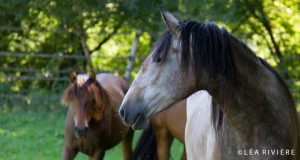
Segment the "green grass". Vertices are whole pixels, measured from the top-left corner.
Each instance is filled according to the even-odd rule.
[[[12,112],[4,108],[0,108],[0,160],[56,160],[61,159],[64,137],[64,125],[66,108],[52,109],[46,111],[46,109],[41,109],[33,111],[27,111],[30,109],[15,108]],[[122,154],[120,144],[106,153],[105,160],[122,160]],[[181,144],[177,141],[174,141],[171,150],[171,155],[173,160],[179,160],[181,156],[183,148]],[[142,131],[136,131],[134,139],[134,147],[137,142]],[[78,154],[75,160],[87,160],[86,156],[82,154]],[[298,103],[298,109],[300,108]],[[300,117],[300,112],[298,112],[298,113]]]
[[[66,108],[55,111],[33,111],[35,112],[21,110],[17,111],[0,111],[0,160],[56,160],[61,159],[64,137],[63,131],[65,116]],[[105,160],[122,160],[122,154],[120,144],[106,153]],[[180,159],[183,148],[181,144],[177,141],[175,141],[172,146],[172,160]],[[78,154],[75,160],[85,160],[88,158],[82,154]],[[134,140],[134,145],[137,141],[141,132],[142,131],[138,131],[135,135]]]

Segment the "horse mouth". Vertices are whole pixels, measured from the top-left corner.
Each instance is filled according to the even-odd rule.
[[[86,135],[80,135],[77,133],[75,133],[76,138],[79,139],[86,139]]]
[[[132,128],[133,130],[137,130],[146,129],[147,128],[149,124],[149,120],[144,116],[142,114],[138,114],[133,124],[132,123]]]
[[[85,139],[87,136],[88,128],[86,127],[82,129],[83,128],[80,128],[74,127],[74,133],[76,137],[76,138],[81,139]]]

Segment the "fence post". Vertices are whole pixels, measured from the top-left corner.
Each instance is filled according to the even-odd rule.
[[[87,61],[87,65],[88,65],[90,73],[92,71],[94,71],[91,61],[91,59],[89,51],[86,45],[86,39],[84,35],[81,35],[80,38],[81,46],[82,48]]]
[[[129,82],[131,78],[131,73],[132,71],[135,58],[135,54],[136,54],[138,48],[139,38],[141,36],[142,32],[141,30],[137,30],[136,33],[135,38],[133,42],[129,58],[126,68],[125,75],[124,77],[127,82]]]

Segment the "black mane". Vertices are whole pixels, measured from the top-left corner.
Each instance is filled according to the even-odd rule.
[[[235,75],[235,67],[232,52],[231,54],[230,39],[231,37],[227,30],[223,28],[220,29],[218,26],[211,22],[207,23],[199,23],[192,21],[185,21],[180,23],[179,29],[181,33],[180,35],[178,47],[180,45],[182,49],[181,53],[181,67],[183,71],[187,71],[191,69],[195,73],[195,77],[200,77],[207,76],[212,79],[218,78],[214,75],[220,75],[225,81],[223,88],[224,93],[228,93],[227,92],[230,86],[234,83]],[[169,50],[171,45],[171,40],[172,34],[167,30],[160,38],[157,42],[154,47],[153,55],[153,61],[164,61]]]
[[[157,62],[160,61],[164,61],[168,52],[169,48],[170,50],[171,42],[171,38],[172,36],[170,32],[169,31],[165,31],[164,33],[158,40],[154,46],[151,52],[153,52],[153,61]]]

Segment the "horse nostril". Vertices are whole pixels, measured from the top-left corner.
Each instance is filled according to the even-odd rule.
[[[74,126],[74,130],[77,136],[81,137],[85,136],[88,130],[88,127],[81,128],[75,127]]]
[[[120,115],[123,119],[125,115],[125,112],[123,108],[121,108],[119,112]]]
[[[85,134],[88,130],[88,127],[85,127],[84,130]]]
[[[74,131],[77,133],[78,132],[78,128],[76,127],[74,127]]]

